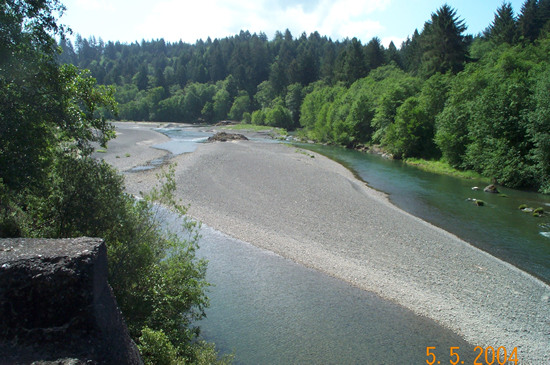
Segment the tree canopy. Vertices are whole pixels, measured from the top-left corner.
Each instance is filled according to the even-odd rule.
[[[59,43],[65,52],[58,59],[89,69],[101,84],[116,86],[115,98],[120,104],[119,119],[181,122],[215,122],[225,119],[249,119],[254,123],[299,129],[310,139],[341,144],[351,147],[379,144],[396,157],[442,158],[457,167],[474,169],[495,178],[497,170],[486,167],[486,159],[473,157],[476,153],[485,157],[491,154],[492,166],[502,162],[488,146],[480,142],[491,128],[480,125],[491,119],[495,130],[508,129],[493,147],[512,151],[513,139],[524,138],[515,158],[523,166],[538,166],[546,154],[539,152],[544,139],[543,104],[537,98],[543,95],[534,80],[543,75],[547,60],[533,49],[544,49],[550,30],[550,0],[526,0],[516,17],[512,6],[505,2],[496,9],[494,17],[482,35],[467,35],[467,23],[447,3],[434,11],[421,30],[414,30],[409,38],[398,47],[391,42],[386,49],[376,36],[364,44],[357,38],[334,41],[315,32],[294,37],[290,31],[278,32],[271,41],[264,33],[254,34],[244,31],[232,37],[187,43],[168,43],[161,39],[129,44],[77,37],[74,47],[68,39]],[[540,188],[543,180],[538,173],[531,173],[531,178],[501,177],[499,181],[514,186],[534,186]],[[499,106],[502,116],[490,116],[488,107],[470,109],[473,95]],[[523,90],[520,103],[512,90]],[[520,108],[512,113],[508,103]],[[498,88],[494,80],[503,80]],[[524,127],[518,129],[516,123],[523,123]]]

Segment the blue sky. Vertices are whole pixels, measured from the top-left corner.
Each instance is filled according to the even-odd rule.
[[[231,0],[67,0],[62,1],[68,9],[59,21],[69,26],[73,31],[85,37],[94,36],[101,39],[130,43],[136,41],[162,38],[170,42],[182,41],[193,44],[197,39],[220,38],[237,34],[242,29],[255,33],[263,32],[271,39],[277,30],[289,29],[296,38],[303,32],[307,34],[316,31],[335,40],[356,37],[365,43],[377,35],[386,46],[392,39],[397,47],[417,28],[421,30],[425,21],[429,20],[432,13],[445,3],[456,9],[460,18],[464,19],[468,28],[467,33],[474,34],[484,30],[493,20],[496,9],[502,4],[501,0],[404,0]],[[525,0],[511,0],[511,4],[517,14]]]

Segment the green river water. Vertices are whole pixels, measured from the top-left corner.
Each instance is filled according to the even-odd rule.
[[[459,178],[427,172],[399,161],[389,160],[380,156],[336,147],[312,145],[303,146],[325,155],[341,163],[350,169],[371,187],[387,193],[392,203],[406,211],[446,230],[462,238],[485,251],[526,271],[550,284],[550,196],[498,187],[501,194],[484,193],[483,189],[487,184],[480,181]],[[538,218],[517,208],[523,204],[533,208],[543,207],[547,214]],[[482,208],[475,205],[467,198],[483,200],[486,204]],[[481,187],[480,191],[471,190],[473,186]]]

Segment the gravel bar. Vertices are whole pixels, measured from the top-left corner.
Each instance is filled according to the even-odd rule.
[[[517,346],[519,364],[548,364],[550,357],[550,287],[532,276],[476,248],[463,240],[392,205],[384,194],[369,187],[341,165],[321,155],[286,145],[248,141],[202,144],[195,152],[175,157],[177,193],[185,204],[190,204],[189,215],[222,232],[343,280],[406,307],[419,315],[428,317],[451,329],[475,346],[505,347],[509,353]],[[155,170],[125,175],[129,192],[146,191],[156,183]],[[140,138],[136,133],[134,144],[126,140],[116,148],[131,148]],[[148,148],[141,151],[144,162],[153,158],[148,153],[155,150]],[[143,126],[145,135],[152,132]]]

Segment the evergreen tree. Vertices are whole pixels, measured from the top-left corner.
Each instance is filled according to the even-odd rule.
[[[364,51],[360,41],[357,38],[353,38],[349,44],[340,54],[337,61],[337,79],[344,82],[348,85],[350,85],[357,80],[367,75],[368,71],[365,59]]]
[[[142,65],[139,70],[135,77],[135,83],[139,90],[146,90],[148,87],[148,72],[147,68],[145,64],[142,64]]]
[[[402,69],[403,67],[403,63],[401,57],[401,56],[395,45],[393,41],[391,41],[386,52],[386,58],[388,63],[395,63],[398,67]]]
[[[335,80],[335,65],[337,57],[336,45],[331,42],[325,45],[323,50],[321,59],[320,64],[320,78],[326,82],[330,84]]]
[[[540,22],[541,32],[545,34],[546,34],[550,33],[550,0],[539,0],[538,4],[539,24]],[[541,34],[538,35],[541,36]]]
[[[377,68],[383,65],[385,61],[384,49],[379,38],[375,37],[369,41],[365,47],[365,52],[366,62],[367,68],[369,71]]]
[[[207,54],[208,60],[209,65],[208,70],[210,78],[210,81],[214,82],[222,80],[226,77],[226,64],[224,61],[222,51],[219,40],[216,38],[213,42],[211,47],[209,47]]]
[[[459,19],[456,14],[456,10],[446,4],[433,13],[430,21],[426,23],[422,35],[423,56],[422,57],[422,73],[428,77],[438,72],[444,73],[448,71],[455,73],[461,71],[467,58],[466,43],[463,33],[467,28],[463,20]]]
[[[522,7],[521,12],[518,18],[518,31],[519,37],[525,41],[534,41],[538,37],[541,27],[539,16],[538,0],[526,0]]]
[[[504,43],[513,44],[517,34],[517,24],[512,7],[510,3],[504,3],[501,7],[497,9],[494,19],[492,23],[485,32],[486,37],[497,45]]]
[[[422,57],[422,48],[420,42],[421,37],[418,31],[419,30],[415,30],[411,38],[408,37],[406,41],[402,45],[400,51],[401,59],[403,63],[404,70],[416,74],[419,70],[421,65]]]

